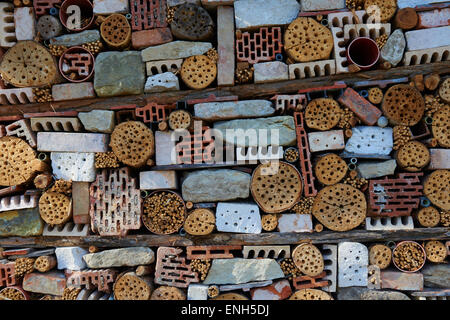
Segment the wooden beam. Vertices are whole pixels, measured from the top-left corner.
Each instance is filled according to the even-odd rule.
[[[6,248],[11,247],[31,247],[36,248],[78,246],[87,247],[92,245],[98,247],[105,248],[139,246],[179,246],[204,245],[277,245],[297,244],[305,240],[311,240],[314,244],[337,243],[346,241],[365,242],[378,242],[412,240],[420,241],[427,240],[440,240],[449,239],[450,235],[450,228],[441,228],[419,228],[411,230],[385,231],[377,231],[355,230],[344,232],[338,232],[324,231],[320,233],[278,233],[244,234],[220,233],[204,236],[158,235],[130,235],[123,237],[104,237],[96,235],[84,237],[18,237],[0,238],[0,247]]]
[[[350,85],[356,82],[366,80],[379,80],[406,77],[411,78],[418,74],[427,74],[436,73],[441,75],[450,74],[450,61],[436,63],[412,66],[407,66],[395,68],[388,70],[377,70],[355,73],[337,74],[337,75],[286,81],[272,83],[239,85],[231,87],[213,88],[202,90],[187,90],[130,96],[63,101],[58,102],[0,106],[0,117],[19,115],[26,113],[31,113],[74,110],[81,111],[89,111],[95,109],[108,109],[115,106],[135,104],[139,106],[144,106],[148,101],[152,101],[162,104],[174,103],[181,100],[204,98],[211,94],[218,96],[237,96],[241,99],[267,98],[279,93],[292,94],[302,89],[331,85],[336,81],[344,81]]]

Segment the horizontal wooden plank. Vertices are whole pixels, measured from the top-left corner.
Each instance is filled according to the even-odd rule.
[[[442,75],[450,73],[450,61],[435,63],[422,65],[398,67],[387,70],[377,70],[355,73],[340,74],[331,76],[285,81],[272,83],[239,85],[231,87],[213,88],[202,90],[186,90],[140,95],[103,98],[98,98],[45,103],[3,106],[0,107],[0,118],[7,116],[22,115],[26,113],[51,112],[57,112],[73,110],[80,111],[89,111],[95,109],[109,109],[115,106],[135,104],[139,106],[143,106],[149,101],[164,104],[169,104],[181,100],[205,98],[214,93],[217,97],[226,96],[236,96],[240,99],[268,98],[278,93],[291,94],[299,91],[297,90],[331,85],[336,81],[344,81],[350,85],[356,82],[366,80],[379,80],[406,77],[412,77],[418,74],[422,74],[437,73]]]
[[[385,231],[377,231],[355,230],[344,232],[338,232],[324,231],[320,233],[278,233],[244,234],[221,233],[213,234],[206,236],[192,236],[168,235],[164,236],[160,235],[130,235],[123,237],[103,237],[96,235],[84,237],[18,237],[0,238],[0,247],[6,248],[11,247],[31,247],[35,248],[54,247],[81,246],[83,247],[92,245],[103,248],[137,246],[180,246],[203,245],[277,245],[296,244],[306,240],[310,240],[314,243],[318,244],[331,243],[337,243],[346,241],[365,242],[378,242],[412,240],[420,241],[427,240],[438,240],[449,239],[450,235],[450,228],[418,228],[411,230]]]

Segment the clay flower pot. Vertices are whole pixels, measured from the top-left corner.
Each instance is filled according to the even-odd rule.
[[[95,59],[91,52],[83,47],[76,46],[68,49],[61,55],[59,62],[59,69],[62,76],[68,81],[77,83],[86,81],[92,78],[94,71],[94,63]],[[70,77],[70,73],[74,73],[78,74],[78,78],[74,79]]]
[[[346,52],[347,58],[349,64],[354,64],[362,70],[367,70],[373,67],[378,61],[380,57],[380,51],[375,41],[367,37],[360,37],[353,40],[349,45]]]
[[[82,31],[87,29],[93,24],[94,20],[93,5],[89,0],[65,0],[62,4],[59,11],[59,15],[61,23],[66,27],[68,31],[77,32]],[[75,14],[70,12],[72,11],[67,12],[69,7],[73,5],[78,6],[81,12],[81,24],[80,28],[74,28],[68,25],[68,21],[69,17]],[[83,25],[83,21],[87,18],[88,22]]]

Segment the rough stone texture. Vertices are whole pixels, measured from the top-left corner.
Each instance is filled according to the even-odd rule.
[[[207,300],[208,298],[208,287],[207,285],[197,284],[189,284],[187,292],[187,300]]]
[[[55,101],[72,100],[77,99],[82,99],[93,98],[96,96],[94,91],[94,87],[92,82],[83,82],[81,83],[66,83],[54,85],[52,87],[52,96]]]
[[[29,209],[0,212],[0,237],[6,237],[17,236],[22,237],[37,236],[42,235],[44,224],[40,217],[39,211],[38,207]]]
[[[290,284],[288,280],[281,280],[275,282],[271,285],[266,287],[258,288],[251,289],[251,294],[252,300],[283,300],[288,298],[292,294],[292,290]]]
[[[201,4],[201,1],[199,0],[166,0],[167,4],[169,7],[176,6],[186,3],[191,3],[199,5]]]
[[[265,83],[289,80],[289,69],[288,65],[280,61],[269,62],[257,63],[253,65],[254,69],[254,83]]]
[[[363,178],[368,179],[374,178],[381,177],[394,174],[396,167],[396,160],[386,160],[388,161],[374,162],[368,162],[358,163],[357,168],[358,171]]]
[[[105,152],[108,150],[109,136],[110,135],[97,133],[78,133],[56,132],[38,132],[37,137],[37,150],[47,152]]]
[[[83,153],[61,152],[63,153],[56,152],[52,152],[50,156],[53,173],[57,179],[61,179],[82,182],[90,182],[94,181],[96,177],[95,164],[95,153]]]
[[[102,14],[123,13],[125,14],[129,12],[129,1],[127,0],[94,0],[93,3],[93,10],[94,14]]]
[[[311,152],[315,152],[331,150],[340,150],[344,149],[345,145],[343,130],[330,130],[332,131],[316,132],[312,132],[308,133],[309,148]]]
[[[206,284],[239,284],[254,281],[260,281],[284,278],[284,275],[278,263],[273,259],[250,259],[234,258],[232,259],[214,259],[208,274],[203,283]]]
[[[239,171],[227,169],[215,169],[213,170],[201,170],[190,173],[187,174],[185,179],[182,184],[182,196],[185,201],[190,201],[195,203],[202,202],[211,202],[233,200],[241,198],[246,198],[249,196],[250,182],[251,177],[250,174]]]
[[[104,268],[117,267],[130,266],[147,265],[153,263],[155,260],[155,255],[152,249],[145,247],[131,247],[125,248],[106,250],[101,252],[96,253],[92,253],[84,255],[83,258],[89,268]]]
[[[262,228],[261,221],[261,217],[259,213],[259,208],[256,204],[234,203],[218,203],[216,210],[216,227],[218,231],[223,232],[248,233],[252,233],[256,234],[261,233]]]
[[[264,117],[273,115],[275,111],[270,101],[264,100],[245,100],[241,101],[217,102],[194,104],[194,111],[195,117],[208,121],[227,120],[242,118],[249,118]]]
[[[167,72],[155,75],[148,77],[146,82],[144,91],[147,93],[163,92],[180,90],[178,77],[172,72]]]
[[[254,28],[264,26],[284,25],[290,23],[297,17],[300,10],[300,4],[295,0],[239,0],[234,2],[236,28],[239,29]]]
[[[140,172],[140,188],[138,189],[145,190],[172,189],[178,189],[178,182],[177,178],[176,171],[172,170],[166,170],[168,171],[161,170],[163,171],[152,171]]]
[[[394,66],[395,66],[402,60],[404,51],[406,46],[406,41],[403,33],[401,29],[397,29],[391,34],[386,43],[381,50],[381,58],[389,62]]]
[[[61,247],[55,249],[55,253],[58,263],[57,268],[60,270],[64,269],[75,270],[81,270],[86,268],[86,264],[83,260],[83,256],[89,252],[83,248],[77,247]]]
[[[435,3],[447,2],[449,0],[397,0],[397,5],[399,9],[405,8],[407,7],[411,7],[413,8],[421,5],[425,5]]]
[[[33,40],[36,34],[36,21],[33,7],[23,7],[19,8],[14,8],[14,19],[16,39],[20,41],[21,40]]]
[[[430,163],[428,167],[428,169],[434,170],[441,169],[450,169],[450,149],[429,149],[430,153]]]
[[[436,264],[426,263],[421,272],[424,278],[424,286],[432,288],[450,288],[450,264]]]
[[[89,209],[90,205],[89,182],[72,182],[72,193],[73,219],[74,223],[79,224],[89,224],[90,222]]]
[[[310,214],[305,214],[287,213],[289,214],[283,214],[279,215],[278,222],[278,232],[313,232],[312,218]]]
[[[161,131],[155,131],[155,157],[156,165],[169,165],[176,164],[177,162],[176,154],[175,141],[171,139],[172,131],[165,132]]]
[[[181,58],[185,58],[196,55],[200,55],[205,53],[212,48],[212,44],[208,42],[177,41],[173,41],[168,43],[157,46],[150,47],[145,49],[141,51],[142,61],[147,62],[147,61],[164,60],[177,59]]]
[[[242,119],[218,122],[214,124],[214,128],[220,130],[223,136],[225,142],[231,143],[239,147],[260,146],[276,145],[283,146],[293,146],[296,142],[295,122],[292,116],[275,116],[277,117],[250,119]],[[245,135],[247,129],[249,134],[256,134],[255,139],[251,139],[252,141],[245,139]],[[226,133],[229,128],[236,135],[231,137],[227,137]],[[235,136],[245,140],[246,141],[240,141],[241,139],[236,140]]]
[[[327,10],[342,9],[346,8],[346,4],[345,0],[302,0],[301,3],[301,10],[304,11],[316,11]]]
[[[348,288],[342,288],[338,290],[337,296],[338,300],[411,300],[408,296],[403,293],[395,291],[387,291],[371,290],[366,288],[354,287]]]
[[[406,32],[405,34],[407,45],[407,49],[408,51],[425,49],[441,47],[450,45],[450,26],[444,26],[444,27],[416,30]]]
[[[235,43],[234,11],[233,6],[219,6],[217,9],[217,33],[218,51],[217,74],[217,80],[218,86],[234,86],[235,66],[235,55],[234,51]]]
[[[141,60],[140,51],[127,51],[121,52],[111,51],[109,52],[101,52],[96,58],[95,65],[94,88],[98,96],[103,97],[123,95],[133,95],[142,94],[143,92],[145,80],[145,65]]]
[[[93,110],[89,112],[79,112],[78,117],[81,121],[84,127],[87,131],[96,132],[108,133],[112,133],[115,125],[114,115],[114,111],[106,110]]]
[[[393,134],[392,128],[385,128],[365,126],[360,126],[352,128],[352,135],[346,144],[345,149],[346,152],[352,153],[360,155],[389,155],[392,150],[393,146]]]
[[[360,243],[354,242],[342,242],[338,244],[338,288],[357,286],[367,286],[368,270],[368,250],[366,246]]]
[[[404,291],[419,291],[423,290],[423,276],[420,272],[412,273],[407,273],[399,271],[381,271],[380,279],[382,289],[392,289]]]
[[[100,40],[100,32],[97,30],[86,30],[79,33],[68,34],[54,38],[49,40],[49,43],[53,45],[60,45],[68,47],[77,46],[89,42],[94,42]]]
[[[156,29],[144,30],[132,32],[132,47],[135,49],[139,49],[162,44],[173,41],[172,34],[170,28],[154,28]]]
[[[66,283],[65,275],[60,272],[51,271],[46,273],[32,273],[25,275],[22,286],[24,290],[32,292],[45,294],[49,294],[57,296],[62,296]]]

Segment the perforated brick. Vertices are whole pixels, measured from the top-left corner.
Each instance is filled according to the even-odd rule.
[[[12,3],[1,2],[0,5],[0,47],[10,47],[14,46],[17,41],[15,32],[14,15],[14,7]]]
[[[85,288],[89,290],[94,289],[98,289],[98,291],[107,292],[107,293],[111,292],[111,284],[113,284],[117,276],[117,271],[109,269],[90,270],[76,271],[66,271],[67,282],[67,286],[85,286]]]
[[[95,164],[95,153],[71,152],[51,152],[50,157],[54,176],[58,179],[69,180],[76,182],[90,182],[94,181],[96,177]]]
[[[300,156],[299,163],[301,175],[302,175],[304,184],[304,193],[306,197],[314,196],[318,193],[314,185],[315,178],[313,173],[313,169],[311,161],[311,156],[310,152],[308,139],[306,131],[304,126],[303,113],[299,112],[295,112],[294,115],[295,126],[296,128],[297,144]]]
[[[187,254],[187,259],[191,260],[196,259],[216,259],[233,258],[237,256],[231,251],[241,251],[243,246],[237,245],[214,245],[212,246],[189,246],[186,248]]]
[[[369,208],[368,215],[375,216],[407,216],[411,214],[413,209],[417,209],[420,202],[420,198],[423,194],[423,186],[419,179],[424,173],[400,173],[397,178],[387,178],[374,180],[370,180],[369,185]]]
[[[331,150],[341,150],[345,148],[345,146],[343,130],[329,130],[331,131],[316,132],[312,132],[308,133],[308,139],[310,148],[310,152],[317,152]]]
[[[76,224],[69,222],[63,225],[59,225],[51,226],[47,224],[44,227],[43,236],[67,237],[82,237],[90,235],[89,224]]]
[[[149,123],[163,121],[167,119],[171,111],[175,109],[175,105],[160,105],[156,103],[152,102],[142,107],[137,107],[135,110],[136,117],[141,121],[145,123]]]
[[[29,122],[30,121],[26,119],[22,119],[10,124],[9,125],[5,127],[7,135],[10,136],[24,137],[25,139],[31,147],[35,148],[37,145],[36,135],[31,129]]]
[[[154,282],[161,285],[167,285],[182,288],[188,287],[190,283],[194,283],[199,282],[198,274],[191,269],[190,265],[186,263],[186,259],[179,256],[183,250],[178,248],[166,247],[159,247],[157,251],[157,260],[155,270],[155,275]]]
[[[344,25],[343,29],[344,33],[344,40],[352,40],[358,37],[368,37],[374,40],[379,37],[383,35],[389,36],[391,32],[391,23],[386,23],[384,24],[352,24]]]
[[[296,94],[294,95],[277,95],[273,96],[270,100],[274,100],[275,102],[275,106],[276,112],[281,114],[286,112],[293,111],[291,112],[303,110],[306,106],[307,102],[306,95],[302,94]]]
[[[35,97],[33,91],[32,93],[32,88],[13,88],[11,89],[0,89],[0,105],[5,105],[26,104],[35,102]]]
[[[326,276],[323,277],[323,279],[328,281],[329,285],[323,288],[324,291],[331,292],[336,292],[337,282],[337,265],[338,261],[337,256],[337,245],[327,245],[322,246],[321,252],[323,256],[324,262],[324,271],[326,272]]]
[[[137,186],[135,177],[131,179],[129,167],[117,169],[104,169],[97,177],[90,187],[90,205],[91,227],[92,231],[97,232],[101,235],[118,235],[123,236],[127,234],[129,230],[138,230],[141,226],[141,202],[140,191]]]
[[[414,224],[412,216],[404,216],[398,217],[383,217],[379,218],[371,217],[367,217],[365,224],[365,229],[370,231],[391,230],[410,230],[414,229]]]
[[[335,60],[336,66],[336,74],[345,73],[349,72],[347,59],[346,56],[346,49],[345,45],[344,32],[343,28],[339,27],[332,27],[331,30],[333,38],[334,45],[333,56]]]
[[[328,76],[336,74],[336,60],[323,60],[311,62],[290,64],[289,67],[289,79],[294,80],[292,79],[314,78],[312,77]]]
[[[426,49],[410,51],[405,52],[402,62],[405,66],[413,65],[424,64],[435,62],[446,61],[450,60],[450,46],[446,46],[442,47],[434,48],[430,49]]]
[[[248,259],[257,258],[271,258],[275,259],[284,258],[291,258],[291,253],[290,246],[286,245],[287,246],[244,246],[242,252],[244,258],[250,258]]]
[[[330,26],[334,27],[338,27],[342,28],[344,25],[351,24],[355,24],[357,23],[356,19],[351,11],[346,11],[344,12],[339,12],[329,13],[328,16],[328,21]],[[354,13],[358,18],[361,24],[362,23],[366,23],[367,21],[367,15],[365,10],[359,10],[354,12]]]
[[[241,62],[247,62],[253,64],[265,61],[273,61],[277,53],[282,53],[283,44],[282,43],[282,33],[280,27],[261,27],[258,32],[246,32],[242,33],[242,37],[240,39],[236,39],[236,48],[237,60]]]
[[[213,156],[212,152],[214,148],[214,140],[211,135],[211,131],[209,127],[205,126],[201,128],[201,131],[195,130],[191,133],[190,137],[186,137],[175,145],[177,158],[177,164],[197,164],[205,162],[209,162],[213,161]]]
[[[82,126],[78,118],[72,117],[38,117],[30,119],[31,123],[31,129],[34,131],[56,131],[75,132],[82,131]]]
[[[15,264],[14,262],[10,262],[4,263],[0,262],[0,287],[7,286],[12,286],[16,284],[15,269]]]
[[[37,195],[16,195],[18,196],[13,196],[2,198],[0,200],[0,212],[7,211],[18,210],[30,208],[35,208],[38,204],[39,196]]]
[[[343,242],[338,244],[338,287],[367,286],[368,269],[367,271],[368,263],[368,250],[366,246],[360,243],[354,242]]]
[[[37,17],[37,18],[42,15],[49,14],[49,10],[52,8],[56,8],[55,4],[56,5],[62,4],[62,0],[33,0],[33,5],[35,9],[35,13]]]
[[[365,124],[372,125],[376,124],[377,120],[382,114],[381,110],[376,107],[351,88],[347,88],[338,100],[341,104],[347,107],[357,115]]]
[[[166,12],[166,0],[130,0],[130,6],[132,17],[130,22],[133,31],[148,30],[148,29],[159,28],[167,27]]]
[[[63,59],[67,65],[67,69],[63,67],[63,71],[67,73],[74,72],[83,77],[87,77],[90,73],[93,67],[93,63],[91,54],[86,53],[76,53],[72,54],[64,54]]]
[[[283,158],[283,147],[279,146],[253,146],[251,147],[236,147],[236,156],[237,164],[255,164],[259,161],[263,162],[267,162],[271,160],[278,160]]]
[[[223,232],[247,233],[260,234],[262,229],[261,218],[259,211],[259,207],[255,204],[219,202],[216,209],[216,227],[218,231]]]
[[[317,276],[312,277],[310,276],[306,276],[306,275],[293,278],[293,285],[297,290],[304,289],[316,288],[320,288],[328,286],[328,280],[325,280],[322,278],[326,276],[326,272],[324,270],[322,273]]]
[[[183,59],[173,59],[175,60],[170,60],[152,61],[146,62],[146,68],[147,76],[150,76],[167,72],[175,72],[181,69],[181,66],[183,62]]]

